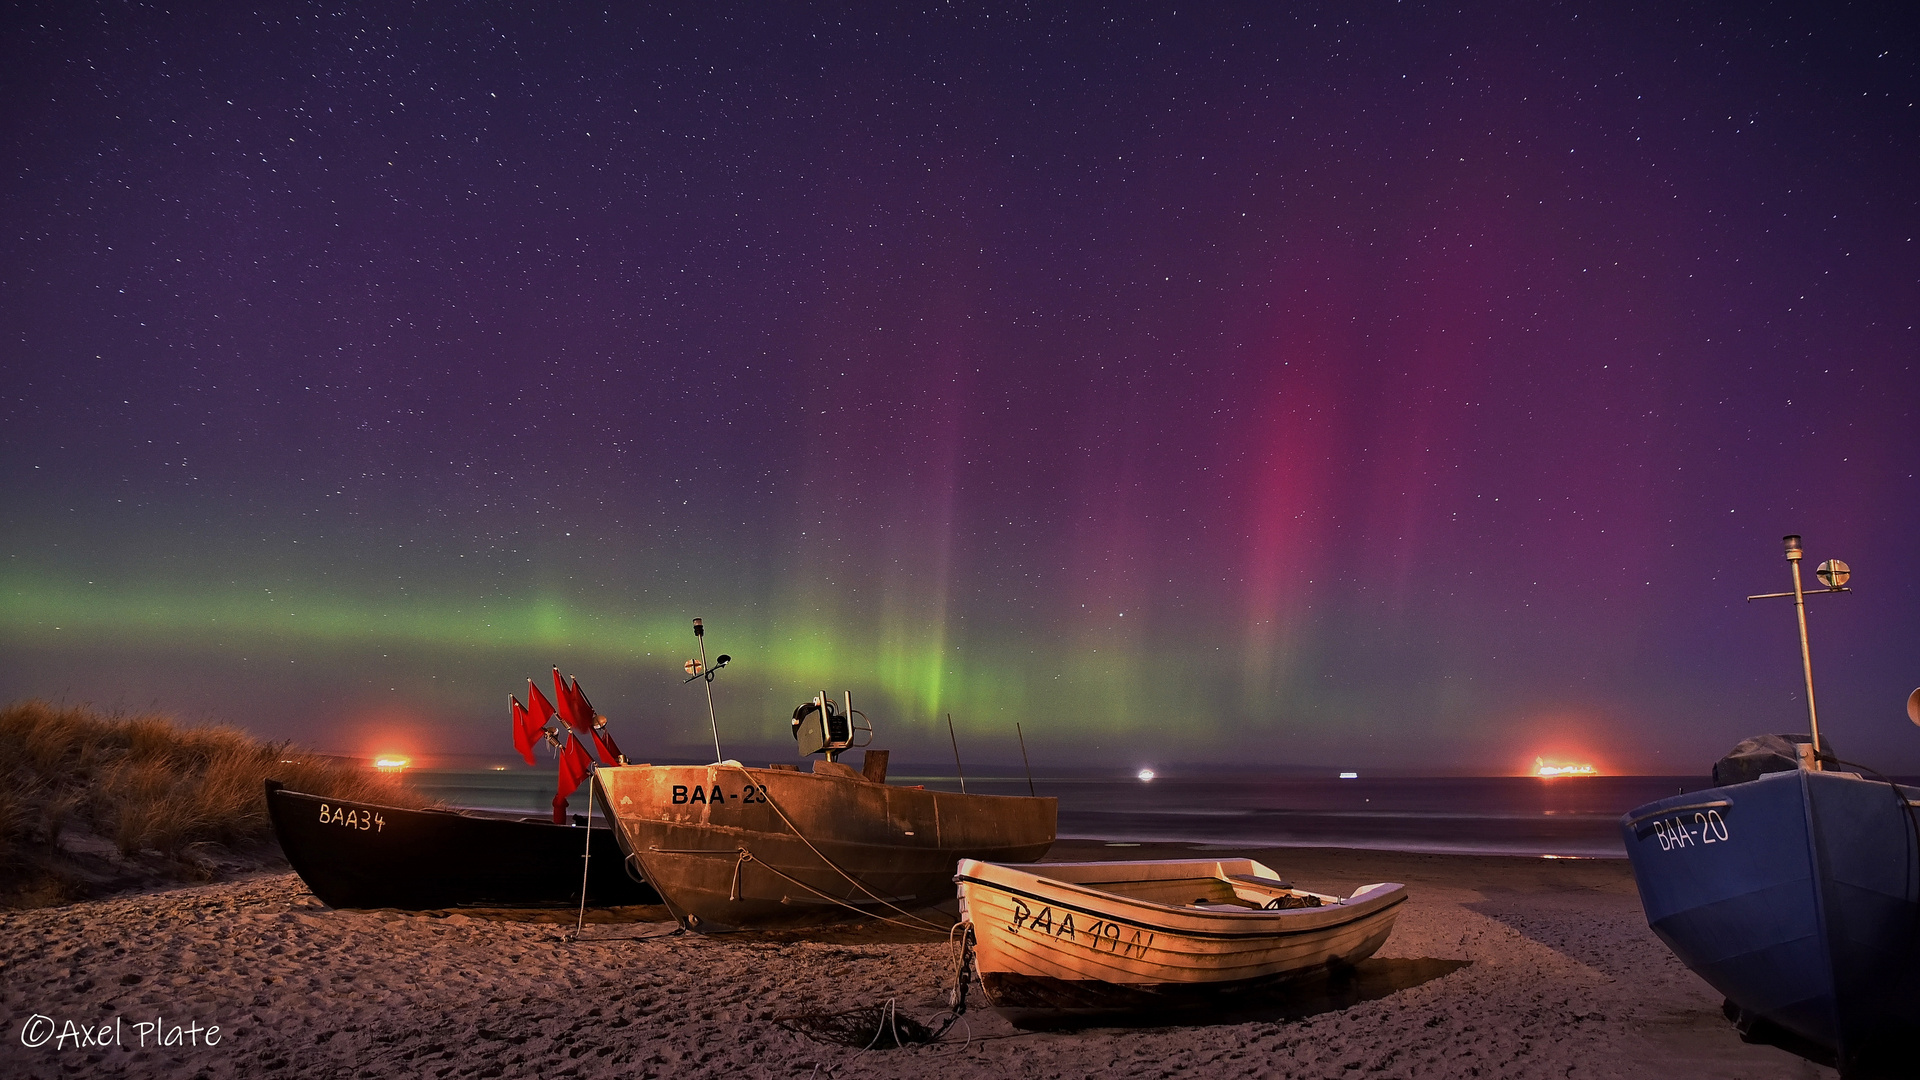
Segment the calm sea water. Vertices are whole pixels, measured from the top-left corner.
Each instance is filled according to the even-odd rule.
[[[1059,798],[1059,835],[1119,842],[1172,841],[1235,846],[1335,846],[1423,852],[1625,857],[1616,824],[1622,813],[1656,799],[1710,786],[1707,777],[1436,778],[1162,777],[1146,783],[1132,777],[1034,778],[1036,791]],[[424,793],[456,805],[546,813],[550,808],[554,779],[548,772],[420,770],[408,774],[408,782]],[[965,789],[978,794],[1025,795],[1029,788],[1025,778],[968,777]],[[957,777],[894,775],[889,782],[959,791]],[[571,811],[581,813],[586,807],[585,787],[572,798]]]

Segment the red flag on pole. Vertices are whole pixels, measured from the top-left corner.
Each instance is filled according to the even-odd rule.
[[[530,678],[528,684],[528,692],[529,698],[527,706],[538,718],[538,723],[542,728],[556,713],[555,708],[542,694]]]
[[[555,824],[565,824],[568,798],[590,774],[593,762],[591,757],[580,740],[570,734],[560,755],[558,783],[558,790],[553,803]]]
[[[621,752],[608,731],[604,723],[593,728],[591,734],[600,756],[602,763],[611,765],[620,764],[622,760]]]
[[[570,687],[558,668],[554,666],[553,675],[559,714],[567,724],[584,734],[592,731],[594,712],[593,708],[579,688],[576,679]]]
[[[533,746],[538,742],[544,722],[538,719],[515,698],[510,694],[510,704],[512,713],[514,745],[529,765],[535,764]]]

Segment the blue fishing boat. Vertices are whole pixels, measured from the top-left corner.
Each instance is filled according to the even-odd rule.
[[[1637,808],[1622,819],[1623,836],[1649,924],[1679,959],[1727,998],[1742,1029],[1764,1020],[1830,1051],[1842,1068],[1906,1048],[1920,1027],[1920,830],[1914,815],[1920,792],[1848,772],[1794,768],[1742,783],[1692,792]]]
[[[1744,741],[1714,767],[1714,787],[1646,804],[1621,818],[1622,835],[1650,927],[1687,966],[1727,997],[1727,1014],[1748,1038],[1766,1039],[1770,1027],[1831,1056],[1844,1075],[1916,1074],[1915,1034],[1920,1026],[1920,789],[1902,786],[1838,758],[1821,742],[1806,633],[1805,597],[1810,593],[1843,593],[1851,571],[1837,559],[1820,564],[1821,590],[1802,590],[1800,536],[1785,537],[1794,589],[1748,599],[1793,598],[1798,616],[1811,734],[1762,736]],[[1920,690],[1908,705],[1909,717],[1920,724]]]

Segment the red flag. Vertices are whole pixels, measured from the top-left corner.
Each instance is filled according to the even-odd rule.
[[[584,734],[592,731],[594,710],[578,687],[576,679],[570,687],[557,666],[552,669],[559,714],[567,724]]]
[[[514,696],[510,695],[510,703],[514,730],[513,734],[515,746],[530,766],[534,764],[533,746],[537,743],[544,724],[523,706]]]
[[[622,760],[621,752],[608,731],[604,723],[594,728],[591,733],[602,762],[609,765],[620,764]]]
[[[554,823],[564,825],[568,796],[577,790],[580,784],[591,772],[593,760],[580,741],[570,735],[560,755],[558,783],[558,789],[554,802]]]
[[[597,711],[581,690],[576,678],[570,678],[570,694],[573,699],[577,715],[591,728],[598,716]]]
[[[528,691],[529,699],[527,705],[538,718],[538,722],[542,728],[556,713],[555,707],[544,697],[533,681],[528,679]]]

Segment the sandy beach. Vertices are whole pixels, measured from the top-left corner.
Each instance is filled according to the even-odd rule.
[[[955,955],[946,942],[873,923],[821,932],[704,937],[677,932],[661,908],[596,913],[576,943],[571,913],[336,911],[318,903],[291,872],[0,915],[0,987],[8,1028],[0,1059],[5,1077],[601,1077],[1336,1077],[1807,1078],[1837,1074],[1777,1047],[1745,1044],[1720,1014],[1720,997],[1670,955],[1645,926],[1627,863],[1311,849],[1247,850],[1307,888],[1344,894],[1369,881],[1404,881],[1411,895],[1388,945],[1349,982],[1311,986],[1232,1015],[1133,1017],[1125,1023],[1001,1016],[980,1000],[935,1044],[863,1051],[804,1034],[805,1018],[893,1002],[900,1015],[931,1023],[946,1014]],[[1061,841],[1049,859],[1177,857],[1195,849],[1174,845],[1115,848],[1089,841]]]

